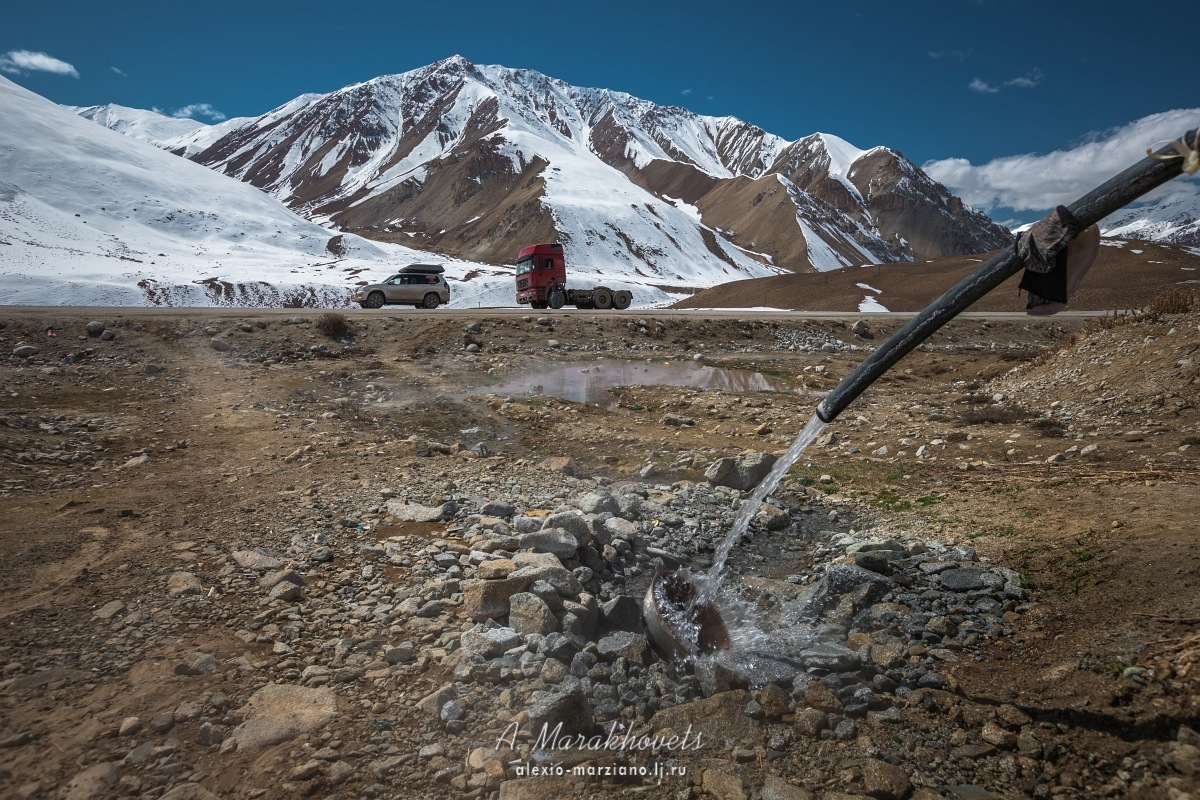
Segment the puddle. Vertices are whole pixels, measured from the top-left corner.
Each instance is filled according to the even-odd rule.
[[[609,393],[610,389],[620,386],[673,386],[734,392],[771,391],[800,394],[805,392],[780,379],[748,370],[707,367],[692,361],[670,362],[629,362],[614,360],[564,363],[531,371],[505,380],[488,388],[490,392],[514,395],[551,396],[574,402],[615,405],[617,401]]]

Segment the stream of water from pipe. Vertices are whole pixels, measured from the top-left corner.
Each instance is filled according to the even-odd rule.
[[[772,469],[753,491],[749,499],[744,501],[730,529],[716,550],[711,567],[708,572],[697,584],[696,603],[712,602],[720,586],[723,572],[733,547],[740,541],[761,504],[775,489],[786,472],[800,457],[808,446],[820,435],[826,424],[815,413],[785,453],[777,459]]]

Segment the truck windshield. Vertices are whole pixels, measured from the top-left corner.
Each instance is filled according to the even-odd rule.
[[[517,261],[516,267],[516,274],[519,275],[525,274],[533,270],[533,258],[531,256]]]

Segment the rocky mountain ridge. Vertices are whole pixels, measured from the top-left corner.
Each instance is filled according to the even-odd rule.
[[[457,56],[406,73],[384,76],[324,95],[307,95],[229,130],[191,158],[265,190],[308,218],[365,236],[489,263],[509,263],[521,246],[536,241],[563,241],[579,267],[629,273],[665,284],[688,283],[692,266],[723,269],[732,279],[783,271],[820,271],[851,265],[931,258],[991,250],[1008,242],[1008,232],[961,202],[899,153],[882,146],[863,151],[831,134],[814,134],[792,143],[736,118],[704,116],[608,90],[579,88],[529,70],[477,65]]]

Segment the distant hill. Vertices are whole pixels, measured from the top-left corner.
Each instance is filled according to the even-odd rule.
[[[768,307],[812,311],[878,311],[915,312],[921,310],[996,253],[941,259],[915,263],[846,268],[825,273],[781,276],[752,281],[738,281],[702,291],[673,305],[677,308],[731,308]],[[1110,238],[1105,239],[1095,262],[1069,306],[1069,310],[1109,311],[1143,307],[1155,296],[1170,289],[1188,289],[1200,297],[1200,254],[1188,247]],[[968,311],[1021,311],[1025,309],[1026,296],[1017,289],[1019,274],[985,296]]]

